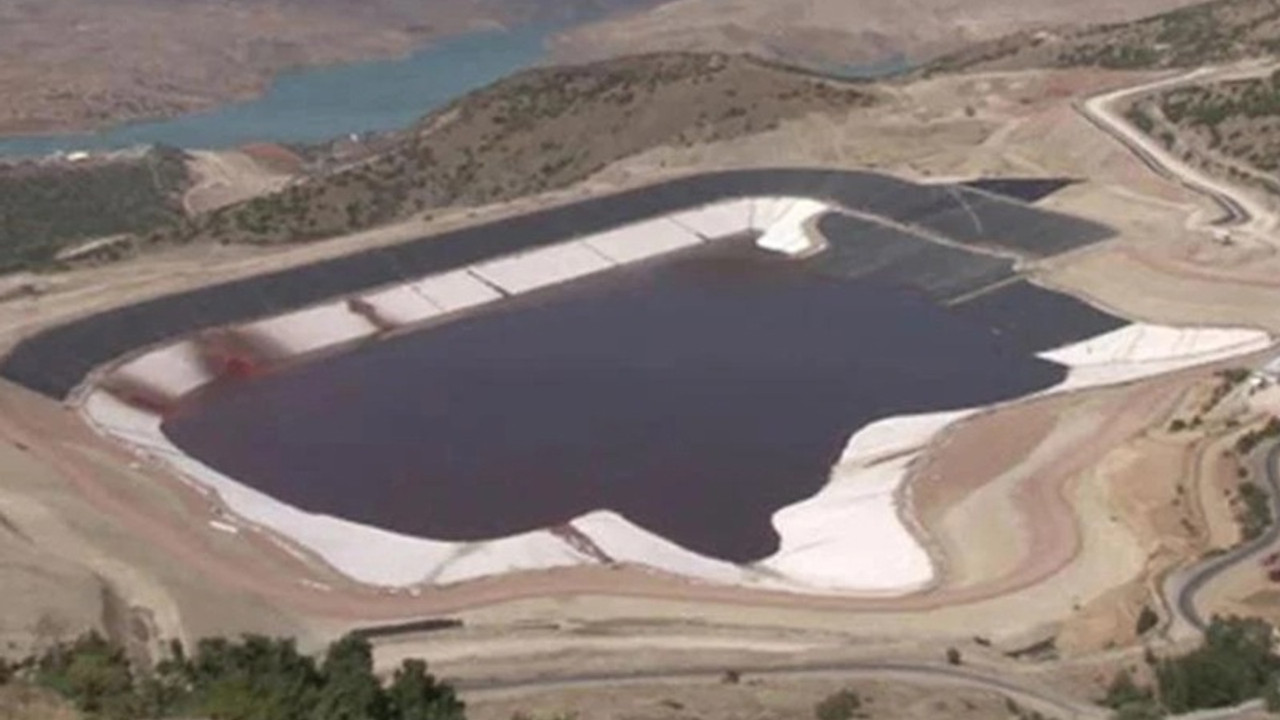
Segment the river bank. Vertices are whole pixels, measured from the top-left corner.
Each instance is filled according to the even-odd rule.
[[[220,149],[258,142],[297,144],[320,142],[351,134],[399,129],[458,97],[509,74],[533,66],[542,59],[545,39],[559,27],[552,24],[531,24],[509,30],[495,29],[443,37],[400,58],[326,65],[290,71],[278,75],[257,98],[191,114],[157,113],[174,117],[118,125],[92,132],[0,136],[0,156],[36,156],[83,151],[106,151],[141,145],[164,144],[183,148]]]

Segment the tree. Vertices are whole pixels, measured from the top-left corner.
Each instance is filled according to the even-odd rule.
[[[954,647],[949,647],[946,652],[946,660],[949,665],[962,665],[962,656],[960,651]]]
[[[1159,616],[1150,606],[1144,605],[1137,619],[1135,629],[1135,635],[1142,636],[1159,624]]]
[[[849,689],[844,689],[825,698],[815,706],[814,715],[817,720],[851,720],[862,706],[862,700],[858,693]]]
[[[1272,652],[1272,628],[1265,620],[1215,617],[1206,631],[1204,645],[1190,653],[1163,661],[1156,668],[1161,701],[1170,712],[1181,713],[1202,709],[1227,707],[1262,696],[1267,685],[1280,669],[1280,660]]]
[[[1104,706],[1117,709],[1127,705],[1149,700],[1153,697],[1149,688],[1140,688],[1134,681],[1128,669],[1121,669],[1116,675],[1108,687],[1106,695],[1100,702]]]
[[[57,645],[39,660],[36,675],[37,683],[58,692],[76,704],[83,712],[108,718],[130,718],[136,711],[132,670],[123,649],[109,642],[96,632],[90,632],[69,645]]]
[[[198,645],[193,664],[194,697],[193,714],[206,715],[217,720],[310,720],[321,678],[312,659],[298,653],[292,640],[268,638],[250,634],[237,644],[222,639],[204,640]]]
[[[1274,714],[1280,713],[1280,674],[1271,676],[1264,690],[1263,699],[1268,712]]]
[[[323,677],[323,686],[319,691],[314,716],[315,720],[382,720],[387,717],[386,697],[373,671],[372,649],[368,640],[351,634],[330,645],[321,669]]]
[[[388,691],[391,717],[401,720],[465,720],[465,704],[457,698],[452,686],[437,682],[435,677],[427,672],[427,664],[419,659],[405,660],[396,671]]]

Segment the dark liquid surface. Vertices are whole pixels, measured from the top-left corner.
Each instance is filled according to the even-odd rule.
[[[738,562],[761,559],[777,549],[772,512],[817,493],[850,436],[868,423],[885,417],[986,404],[1048,387],[1063,378],[1063,368],[1037,359],[977,319],[937,306],[925,297],[865,280],[839,279],[729,250],[673,257],[506,302],[492,310],[212,391],[177,411],[163,429],[178,446],[223,473],[296,506],[403,533],[447,540],[483,540],[560,524],[591,510],[608,509],[695,552]]]

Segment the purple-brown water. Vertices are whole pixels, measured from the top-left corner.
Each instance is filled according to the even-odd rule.
[[[679,256],[518,298],[470,316],[209,392],[170,417],[163,429],[178,446],[221,472],[293,505],[403,533],[447,540],[482,540],[555,525],[594,509],[614,509],[635,523],[696,552],[733,561],[754,561],[775,552],[778,539],[768,520],[775,510],[815,494],[852,433],[872,421],[890,416],[972,406],[1026,394],[1060,381],[1063,369],[1033,357],[981,324],[896,288],[817,275],[797,265],[728,250]]]

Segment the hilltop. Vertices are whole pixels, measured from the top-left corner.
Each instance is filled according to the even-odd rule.
[[[617,53],[662,50],[719,50],[751,53],[833,68],[899,59],[913,62],[1012,33],[1059,24],[1079,23],[1082,18],[1105,22],[1126,21],[1189,4],[1189,0],[1135,0],[1123,3],[1106,0],[1074,0],[1065,3],[1046,0],[768,0],[674,0],[649,10],[631,13],[570,29],[555,40],[554,49],[560,56],[573,59],[599,57]]]
[[[865,86],[845,83],[743,56],[719,54],[655,54],[584,65],[537,69],[520,73],[460,99],[430,115],[412,128],[376,140],[377,150],[361,160],[327,170],[278,192],[220,209],[173,228],[152,233],[147,240],[154,244],[202,241],[267,244],[325,238],[444,208],[494,203],[572,185],[619,159],[659,146],[689,146],[767,131],[788,119],[870,105],[877,96]]]
[[[1270,55],[1280,50],[1280,0],[1214,0],[1129,22],[1090,25],[1083,27],[1066,27],[1019,33],[976,45],[933,61],[926,68],[926,73],[1008,69],[1081,67],[1086,66],[1125,70],[1140,69],[1185,68]]]

